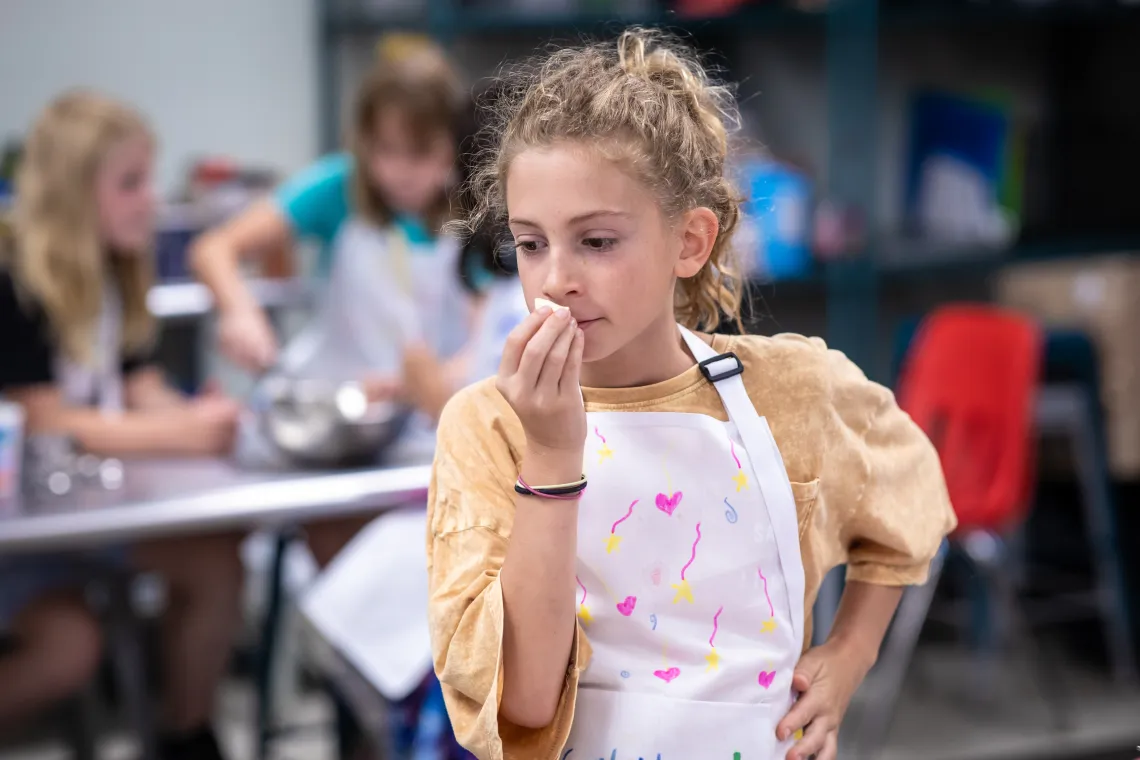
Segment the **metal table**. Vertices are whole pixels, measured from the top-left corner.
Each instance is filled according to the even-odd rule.
[[[327,472],[314,471],[288,472],[247,470],[225,460],[162,460],[127,460],[123,488],[111,492],[90,487],[60,497],[44,494],[0,502],[0,554],[79,548],[138,540],[142,538],[206,532],[237,527],[262,527],[302,522],[318,517],[334,517],[383,510],[423,499],[427,492],[431,467],[424,465]]]

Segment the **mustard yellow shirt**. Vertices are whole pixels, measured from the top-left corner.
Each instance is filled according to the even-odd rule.
[[[772,337],[714,335],[710,342],[717,352],[735,352],[743,362],[745,386],[759,413],[766,418],[783,457],[795,498],[806,584],[805,649],[811,638],[810,612],[824,575],[836,565],[847,563],[847,579],[892,586],[921,584],[943,537],[956,526],[937,455],[926,436],[896,404],[891,391],[870,381],[843,354],[827,349],[822,340],[790,335]],[[442,415],[429,500],[427,549],[430,589],[430,620],[435,664],[457,739],[482,760],[556,760],[571,728],[579,675],[589,663],[590,649],[585,633],[578,627],[560,703],[553,723],[539,731],[520,728],[500,718],[504,607],[499,575],[510,538],[515,505],[513,486],[520,470],[526,435],[511,408],[489,379],[466,389],[453,398]],[[699,413],[728,420],[718,394],[695,366],[678,376],[651,386],[622,389],[583,389],[587,411]]]

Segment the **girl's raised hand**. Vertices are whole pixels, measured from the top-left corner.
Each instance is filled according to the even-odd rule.
[[[586,439],[586,420],[579,382],[585,337],[567,309],[552,310],[544,306],[535,310],[510,333],[503,352],[496,386],[518,416],[526,433],[529,448],[554,452],[575,452],[580,456]]]

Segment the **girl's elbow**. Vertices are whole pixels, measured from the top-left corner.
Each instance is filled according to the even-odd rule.
[[[504,693],[500,709],[500,716],[515,726],[527,729],[536,730],[545,728],[553,722],[557,713],[558,704],[560,695],[556,693],[553,698],[537,695],[520,695],[513,699],[508,699],[508,694]]]
[[[210,261],[217,255],[213,252],[219,245],[220,234],[218,230],[208,230],[192,243],[189,250],[189,264],[191,270],[195,275],[202,276],[204,269],[208,269]]]

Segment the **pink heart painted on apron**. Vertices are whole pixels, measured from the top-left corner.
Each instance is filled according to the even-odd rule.
[[[617,610],[624,616],[628,617],[633,613],[637,599],[633,596],[627,596],[623,602],[617,604]]]
[[[672,667],[667,670],[660,670],[654,671],[654,675],[667,683],[668,683],[677,678],[680,674],[680,669],[676,667]]]
[[[659,566],[653,568],[650,574],[650,579],[654,586],[659,586],[661,582],[662,576],[662,568]]]
[[[759,673],[758,682],[763,688],[768,689],[771,685],[776,675],[774,671],[771,672],[767,671],[763,671]]]
[[[662,493],[657,494],[656,499],[656,507],[660,510],[671,517],[682,499],[682,492],[675,492],[669,497]]]

